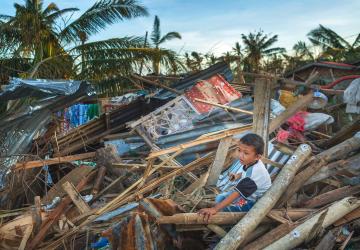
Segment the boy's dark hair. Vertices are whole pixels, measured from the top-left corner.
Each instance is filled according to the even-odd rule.
[[[264,151],[264,142],[262,138],[258,135],[253,133],[248,133],[250,134],[247,134],[240,139],[239,142],[249,146],[253,146],[255,148],[255,152],[258,154],[262,155]]]

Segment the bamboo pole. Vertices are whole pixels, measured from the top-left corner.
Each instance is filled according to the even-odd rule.
[[[265,248],[263,249],[269,250],[288,249],[292,249],[296,247],[306,240],[309,240],[311,232],[317,222],[318,223],[320,217],[325,213],[326,214],[321,226],[322,228],[326,228],[332,224],[339,219],[360,206],[360,200],[356,198],[351,197],[347,197],[337,202],[332,205],[326,210],[324,210],[306,221],[297,227],[288,234],[283,237]]]
[[[275,180],[275,181],[268,191],[259,199],[245,217],[238,222],[218,244],[215,248],[217,250],[237,249],[246,238],[260,223],[263,219],[271,210],[287,187],[291,182],[297,171],[311,153],[311,147],[305,144],[301,144],[282,169]]]

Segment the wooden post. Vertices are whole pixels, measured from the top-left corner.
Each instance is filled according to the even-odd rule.
[[[204,224],[225,225],[234,224],[244,217],[248,212],[220,212],[210,217],[208,221],[204,221],[203,217],[196,213],[181,213],[175,214],[171,216],[162,216],[157,219],[157,224],[178,224],[176,225],[187,224],[193,225],[200,224]],[[280,210],[271,210],[271,213],[275,214],[280,217],[284,217],[287,216],[293,220],[297,220],[317,211],[313,209],[290,209],[286,210],[282,209]],[[265,217],[262,222],[266,223],[274,221],[269,218]]]
[[[296,175],[293,181],[279,200],[276,207],[280,207],[284,205],[303,185],[311,177],[330,161],[333,161],[344,157],[351,152],[360,148],[360,131],[351,138],[319,154],[312,160],[307,168]]]
[[[360,118],[359,118],[352,123],[346,126],[345,126],[333,136],[333,137],[328,140],[325,141],[322,143],[318,145],[325,148],[329,148],[351,137],[355,132],[360,130]]]
[[[80,194],[76,189],[73,184],[72,184],[69,182],[65,182],[62,186],[80,212],[81,213],[86,213],[90,211],[91,210],[89,206],[82,198]]]
[[[270,112],[271,90],[271,81],[267,78],[257,78],[255,81],[254,95],[253,128],[253,132],[259,135],[263,138],[265,145],[264,152],[264,156],[267,157],[268,142],[269,126]]]
[[[326,214],[323,221],[320,226],[323,228],[326,228],[332,224],[337,220],[341,218],[347,214],[360,206],[360,201],[357,199],[352,197],[348,197],[331,205],[328,209],[324,210],[307,220],[303,223],[297,227],[288,234],[283,237],[265,248],[266,250],[291,249],[295,248],[299,245],[306,240],[310,240],[310,236],[311,232],[315,225],[319,220],[320,216],[322,216],[324,212]],[[296,235],[296,237],[293,236]]]
[[[246,216],[239,221],[218,244],[215,248],[217,250],[225,250],[232,249],[236,250],[251,232],[259,225],[262,220],[270,211],[292,180],[296,173],[303,163],[311,153],[311,147],[305,144],[301,144],[285,165],[281,170],[271,187],[255,204],[246,215]]]
[[[287,119],[291,117],[298,111],[304,108],[310,104],[312,102],[313,98],[313,94],[311,91],[310,93],[299,99],[278,116],[272,120],[271,120],[269,128],[269,133],[272,133],[284,123],[285,123]]]
[[[213,164],[210,167],[207,174],[208,174],[207,180],[206,182],[206,186],[215,185],[216,185],[217,182],[223,168],[232,140],[232,136],[221,139],[220,141]]]
[[[103,182],[106,172],[106,167],[102,166],[101,166],[98,171],[98,174],[95,180],[95,182],[92,192],[93,195],[95,195],[99,192],[101,185]]]

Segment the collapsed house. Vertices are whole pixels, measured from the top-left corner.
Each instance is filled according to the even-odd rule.
[[[316,70],[306,78],[293,79],[257,74],[254,81],[245,84],[234,82],[231,70],[226,63],[217,63],[207,69],[179,79],[161,77],[132,75],[132,81],[142,89],[124,96],[100,101],[100,109],[104,111],[95,118],[90,113],[95,93],[88,82],[59,82],[15,79],[0,95],[1,101],[16,100],[25,96],[36,98],[35,102],[5,116],[1,121],[1,222],[0,227],[1,249],[59,249],[63,248],[162,249],[290,249],[300,246],[330,249],[336,245],[344,249],[346,245],[357,246],[359,232],[360,200],[355,196],[359,193],[360,121],[356,106],[360,101],[355,93],[360,93],[360,82],[354,77],[345,89],[335,89],[316,81],[319,76]],[[234,140],[252,131],[260,135],[266,143],[263,160],[273,181],[272,186],[249,212],[230,213],[220,212],[205,221],[195,212],[214,203],[214,198],[219,192],[237,184],[230,181],[227,174],[238,171],[233,163]],[[356,105],[349,113],[353,119],[341,128],[333,127],[336,120],[328,108],[346,110],[345,105]],[[341,96],[339,105],[328,102],[335,96]]]

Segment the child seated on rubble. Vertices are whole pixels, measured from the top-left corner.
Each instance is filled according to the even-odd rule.
[[[229,191],[220,194],[215,198],[216,204],[214,207],[201,209],[198,213],[204,217],[204,220],[208,220],[213,215],[220,211],[227,212],[240,212],[249,211],[250,209],[261,196],[270,188],[271,184],[270,176],[266,168],[260,159],[263,153],[264,147],[264,141],[258,134],[250,133],[242,137],[239,141],[237,150],[234,157],[238,158],[242,166],[239,172],[230,174],[230,181],[239,180],[236,186]]]

